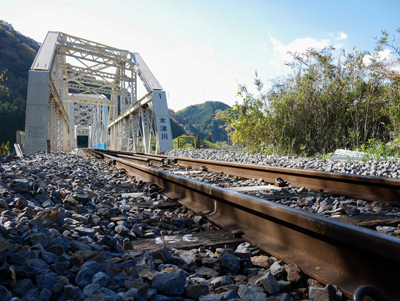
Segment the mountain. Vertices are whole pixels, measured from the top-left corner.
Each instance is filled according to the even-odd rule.
[[[40,44],[32,39],[23,35],[13,29],[12,25],[0,19],[0,144],[9,140],[11,144],[15,143],[17,130],[24,130],[25,126],[26,99],[28,76],[29,70],[39,48]]]
[[[198,134],[202,140],[207,136],[211,136],[213,143],[220,141],[227,141],[227,133],[222,128],[225,122],[215,118],[215,114],[219,111],[223,111],[230,107],[226,104],[218,101],[208,101],[204,103],[190,106],[182,110],[175,112],[170,110],[172,134],[173,138],[175,138],[183,134],[194,136]]]
[[[26,99],[27,89],[28,73],[36,54],[40,47],[40,44],[32,39],[23,35],[17,31],[15,31],[12,25],[0,19],[0,73],[4,73],[4,81],[0,84],[10,90],[11,98],[6,99],[11,102],[19,97],[24,100]]]

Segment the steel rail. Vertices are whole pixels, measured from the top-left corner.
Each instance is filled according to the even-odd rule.
[[[149,156],[138,154],[134,154],[127,152],[119,151],[119,152],[107,150],[100,150],[102,151],[92,149],[91,151],[96,153],[100,155],[102,154],[106,154],[111,155],[118,157],[123,158],[130,161],[147,166],[151,165],[150,164],[150,163],[156,166],[163,166],[165,160],[161,158]]]
[[[280,178],[289,183],[293,187],[305,187],[309,189],[356,198],[373,201],[380,201],[400,206],[400,180],[380,177],[363,176],[339,173],[305,170],[294,169],[245,164],[217,161],[176,157],[172,157],[149,154],[139,154],[145,155],[149,158],[157,158],[167,160],[172,160],[183,166],[190,166],[196,168],[203,166],[207,167],[209,171],[218,172],[249,178],[263,178],[264,182],[274,183],[276,178]],[[126,155],[136,155],[138,154],[127,152],[119,152],[106,150],[108,154],[115,154],[122,153]]]
[[[231,191],[152,168],[141,165],[107,154],[102,154],[103,159],[111,161],[119,168],[124,168],[129,173],[149,182],[155,183],[163,188],[165,194],[170,197],[175,198],[183,205],[197,213],[202,211],[210,221],[229,231],[243,231],[242,238],[270,254],[288,263],[295,264],[306,274],[325,284],[337,285],[348,298],[352,298],[354,291],[362,285],[368,285],[378,290],[389,300],[393,300],[400,296],[400,239],[368,229],[319,216],[261,199]]]

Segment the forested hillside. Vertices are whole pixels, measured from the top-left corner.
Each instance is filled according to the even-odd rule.
[[[199,134],[201,140],[205,139],[205,137],[210,136],[213,143],[220,141],[227,141],[227,133],[222,128],[224,121],[216,119],[216,114],[229,108],[229,106],[224,103],[217,101],[208,101],[204,103],[190,106],[175,113],[176,112],[170,110],[172,132],[173,138],[175,138],[180,135],[184,134],[196,136]]]
[[[28,73],[31,65],[40,46],[40,44],[16,31],[14,29],[11,24],[7,23],[1,19],[0,24],[0,143],[10,141],[11,144],[15,143],[16,130],[24,130],[25,126],[26,97],[27,89]]]

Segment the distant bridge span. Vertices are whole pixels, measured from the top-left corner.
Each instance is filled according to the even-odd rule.
[[[157,80],[138,53],[119,49],[59,32],[49,31],[29,71],[25,133],[25,153],[29,154],[38,151],[69,151],[77,146],[78,136],[87,136],[89,147],[160,153],[173,148],[166,94]],[[137,80],[138,76],[147,91],[139,100],[137,94]]]

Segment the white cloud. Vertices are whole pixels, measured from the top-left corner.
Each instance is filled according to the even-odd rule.
[[[205,44],[204,49],[207,55],[210,55],[214,53],[214,48],[211,42],[209,42]]]
[[[381,61],[387,61],[391,60],[392,55],[390,50],[389,49],[385,49],[385,50],[378,52],[377,57],[378,60]],[[367,66],[371,64],[372,56],[370,55],[365,55],[363,59],[363,63]]]
[[[337,31],[338,37],[335,38],[336,41],[341,40],[346,40],[347,38],[347,34],[346,34],[342,32],[338,31],[338,33]]]
[[[169,93],[168,102],[168,106],[176,111],[184,108],[190,105],[202,103],[209,100],[222,101],[230,105],[234,104],[237,88],[236,78],[248,73],[234,64],[227,64],[220,61],[214,56],[214,47],[212,43],[208,42],[198,46],[191,44],[186,44],[173,48],[150,57],[153,65],[149,66],[165,90]],[[252,78],[252,74],[250,74],[250,83]],[[166,68],[166,63],[171,68]]]
[[[330,38],[334,40],[334,41],[345,40],[346,40],[348,36],[347,35],[346,33],[339,31],[338,31],[335,33],[330,32],[329,34]]]
[[[309,37],[296,39],[285,46],[281,41],[280,41],[275,38],[270,34],[270,38],[273,45],[274,59],[270,62],[272,67],[280,67],[282,63],[291,62],[293,59],[290,53],[304,53],[307,49],[312,48],[319,50],[330,45],[330,40],[328,39],[317,40]]]
[[[293,61],[293,56],[289,53],[304,53],[308,49],[312,48],[318,50],[320,50],[333,44],[332,41],[343,41],[347,39],[347,34],[339,31],[335,34],[333,33],[329,33],[329,38],[324,38],[319,40],[309,37],[296,39],[289,43],[285,45],[270,34],[269,34],[273,47],[273,58],[270,62],[270,65],[274,68],[281,69],[284,63]],[[332,45],[337,49],[344,47],[344,43]],[[263,49],[266,50],[266,44],[264,41],[263,45]]]

